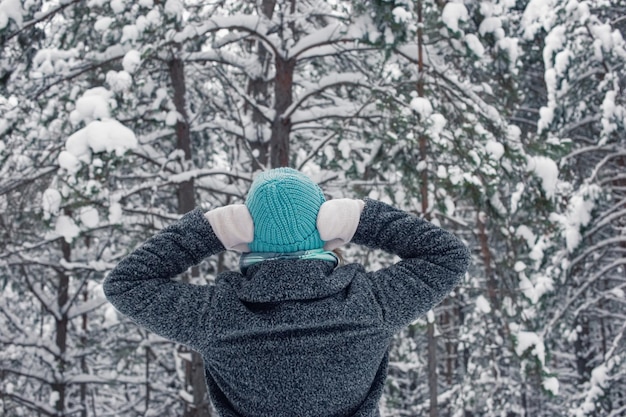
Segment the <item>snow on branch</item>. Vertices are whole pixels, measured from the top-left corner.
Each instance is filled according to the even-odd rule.
[[[70,320],[74,318],[90,312],[97,309],[108,302],[103,296],[102,298],[96,298],[80,304],[79,306],[71,306],[68,311],[67,314],[68,319]]]
[[[35,297],[41,303],[45,310],[55,317],[55,319],[59,320],[63,319],[60,311],[56,304],[55,300],[47,296],[41,287],[41,285],[37,286],[32,284],[25,271],[24,272],[24,277],[28,287],[30,291]]]
[[[57,170],[59,168],[55,165],[51,166],[43,167],[37,167],[43,169],[39,170],[33,169],[32,173],[22,173],[19,178],[11,178],[3,177],[0,181],[0,196],[8,193],[22,187],[27,184],[32,183],[41,178]]]
[[[64,381],[68,384],[109,384],[117,381],[113,379],[106,379],[102,377],[96,375],[88,374],[79,374],[77,375],[70,375],[66,377]],[[138,381],[134,381],[135,383]]]
[[[544,340],[552,330],[556,328],[556,324],[574,302],[581,299],[584,292],[593,284],[607,273],[615,268],[626,265],[626,259],[622,258],[614,261],[610,264],[599,270],[596,274],[585,280],[583,284],[579,287],[575,293],[571,295],[568,299],[561,304],[560,308],[549,322],[544,328],[541,336]]]
[[[237,85],[231,81],[230,77],[225,73],[219,69],[216,69],[224,81],[248,104],[256,110],[263,118],[267,122],[272,124],[275,114],[274,110],[261,105],[252,97],[245,91]]]
[[[300,39],[289,51],[289,57],[296,57],[308,50],[318,46],[324,46],[342,39],[345,32],[345,25],[337,22],[326,26]]]
[[[48,385],[52,385],[55,381],[44,377],[41,372],[37,373],[25,372],[25,371],[9,368],[0,365],[0,372],[5,373],[9,373],[18,376],[36,380]]]
[[[360,109],[356,103],[349,104],[345,104],[340,106],[317,106],[297,111],[295,111],[291,118],[293,127],[299,124],[309,123],[325,119],[334,118],[344,119],[347,118],[354,118],[357,113],[361,112],[366,109]],[[366,108],[370,108],[371,104],[370,102]]]
[[[626,151],[618,151],[620,152],[615,152],[605,156],[601,161],[596,164],[592,173],[589,177],[588,181],[594,181],[600,171],[609,160],[619,158],[626,156]]]
[[[613,224],[613,222],[623,217],[626,217],[626,209],[625,209],[612,213],[608,210],[603,213],[598,215],[594,226],[585,232],[585,237],[594,235],[597,231],[606,226]],[[620,201],[622,207],[626,201]]]
[[[58,415],[57,410],[53,407],[43,402],[38,401],[28,397],[12,392],[10,393],[3,390],[0,392],[19,403],[27,407],[32,410],[44,415],[53,417]]]
[[[325,57],[342,54],[350,52],[359,52],[375,50],[378,49],[371,46],[363,44],[357,40],[344,40],[340,43],[336,42],[331,44],[318,46],[310,49],[298,55],[298,63],[306,62],[306,60],[316,58]]]
[[[321,78],[317,84],[312,84],[305,86],[306,90],[302,95],[287,108],[281,117],[285,119],[289,118],[302,104],[305,101],[309,98],[329,88],[343,85],[368,86],[368,84],[364,75],[359,73],[336,73]]]
[[[626,413],[626,405],[624,406],[614,410],[606,417],[617,417],[624,416]]]
[[[238,196],[242,193],[235,186],[222,181],[210,181],[204,177],[219,175],[223,175],[251,181],[250,178],[226,170],[216,169],[191,169],[191,170],[169,175],[163,175],[162,181],[146,181],[130,189],[126,190],[118,196],[120,201],[127,199],[131,196],[146,190],[152,190],[155,188],[159,188],[174,185],[194,179],[203,178],[201,185],[211,188],[216,191]],[[130,211],[125,208],[124,211]]]
[[[398,47],[394,48],[394,52],[400,56],[415,64],[419,62],[419,49],[417,43],[410,43],[406,44],[400,45]],[[423,60],[423,64],[427,66],[430,64],[430,54],[424,54],[422,58]]]
[[[0,344],[12,345],[16,346],[25,347],[30,347],[35,348],[42,349],[52,355],[56,359],[60,359],[61,355],[59,351],[57,346],[41,339],[36,335],[32,335],[30,336],[21,337],[10,339],[3,337],[5,336],[0,336]]]
[[[35,18],[22,24],[22,22],[18,22],[19,29],[14,32],[10,34],[5,38],[5,42],[21,33],[25,30],[39,23],[52,18],[58,13],[63,11],[66,8],[74,4],[81,2],[83,0],[73,0],[64,2],[56,8],[48,11],[44,13],[40,12],[36,14]],[[22,9],[18,12],[21,13]]]
[[[587,256],[595,254],[600,253],[600,249],[608,247],[613,247],[614,245],[626,243],[626,236],[616,236],[601,240],[594,244],[584,249],[584,251],[571,261],[568,268],[570,271],[580,262]],[[626,259],[624,259],[625,264],[626,263]]]
[[[168,213],[170,212],[160,210],[152,207],[124,207],[124,211],[131,214],[135,214],[140,215],[146,217],[152,217],[161,219],[167,221],[175,221],[180,218],[180,214]]]
[[[464,100],[471,107],[475,108],[481,116],[496,123],[500,118],[498,111],[484,100],[473,90],[471,85],[459,81],[456,77],[449,75],[449,71],[447,71],[445,67],[438,67],[436,64],[432,63],[431,68],[437,75],[439,77],[446,82],[452,91],[457,95],[459,99]]]
[[[615,338],[610,349],[605,355],[604,362],[596,367],[592,370],[588,388],[583,403],[571,413],[577,417],[582,417],[590,415],[596,415],[597,412],[596,407],[597,400],[605,395],[611,379],[611,373],[614,369],[621,361],[618,355],[615,354],[626,331],[626,322],[625,322]]]
[[[43,87],[33,92],[33,98],[38,99],[43,94],[48,91],[53,87],[64,82],[70,81],[73,79],[90,72],[97,68],[103,67],[115,61],[123,59],[127,51],[117,46],[108,48],[106,52],[98,55],[95,59],[96,62],[88,66],[79,66],[73,71],[68,73],[64,73],[53,81],[43,83]]]
[[[173,41],[177,43],[182,43],[185,41],[207,33],[224,29],[229,30],[237,30],[246,32],[258,38],[277,55],[279,55],[278,48],[268,35],[270,31],[270,26],[268,20],[263,16],[258,16],[243,14],[228,16],[214,16],[204,23],[197,25],[187,25],[184,29],[173,36]]]
[[[169,177],[169,181],[173,183],[179,183],[188,181],[192,179],[198,179],[202,178],[201,185],[210,188],[215,191],[219,191],[233,195],[239,195],[241,191],[239,189],[235,184],[230,184],[226,182],[212,178],[207,178],[216,175],[232,175],[232,173],[223,170],[207,169],[194,169],[173,175]],[[248,177],[247,179],[251,181]]]
[[[87,262],[71,262],[61,259],[58,264],[66,270],[84,270],[97,272],[101,272],[109,270],[113,268],[117,264],[98,260],[91,260]]]
[[[243,126],[230,120],[226,119],[220,117],[210,121],[197,124],[194,124],[191,129],[194,132],[205,132],[208,130],[220,130],[224,132],[234,136],[238,138],[244,139],[248,138],[244,126]]]
[[[324,48],[325,54],[331,51],[325,47],[329,45],[340,43],[357,42],[369,34],[370,38],[377,38],[379,34],[377,29],[369,17],[361,16],[348,26],[340,22],[330,24],[300,39],[287,53],[287,58],[295,58],[300,56],[307,52],[307,55],[315,54],[319,54],[318,48]],[[336,50],[331,53],[336,53]]]
[[[317,144],[313,146],[312,150],[309,154],[299,165],[298,169],[301,170],[308,161],[309,161],[322,149],[338,134],[344,130],[346,124],[351,120],[359,116],[363,109],[373,102],[369,100],[362,105],[352,116],[344,121],[344,126],[340,129],[333,131],[325,137],[319,140]]]
[[[256,59],[246,59],[226,51],[212,49],[212,50],[193,52],[184,57],[186,62],[214,62],[241,69],[245,72],[246,76],[252,79],[258,78],[261,74],[260,66]]]
[[[23,327],[21,323],[21,319],[12,312],[5,307],[4,303],[0,303],[0,312],[5,316],[9,323],[23,335],[28,335],[28,330]],[[4,331],[8,331],[7,327],[4,327]]]

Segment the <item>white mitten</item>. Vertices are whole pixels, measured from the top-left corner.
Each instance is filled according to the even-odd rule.
[[[209,211],[204,214],[210,223],[215,233],[226,249],[244,252],[249,252],[248,243],[252,242],[254,238],[254,227],[252,218],[247,208],[244,204],[235,204],[214,209]]]
[[[324,250],[332,250],[350,242],[356,231],[359,223],[361,213],[366,203],[362,200],[344,198],[342,199],[336,199],[325,202],[320,208],[317,219],[317,228],[320,234],[321,239],[325,241]]]

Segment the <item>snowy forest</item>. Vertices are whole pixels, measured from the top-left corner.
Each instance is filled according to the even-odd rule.
[[[477,417],[626,417],[626,2],[620,0],[43,0],[0,0],[0,415],[45,417],[148,416],[218,417],[207,400],[201,359],[196,353],[147,332],[120,315],[104,298],[101,281],[117,262],[148,237],[195,207],[206,209],[242,202],[255,171],[284,165],[300,169],[320,184],[329,198],[374,198],[389,202],[454,232],[469,246],[473,257],[469,273],[448,299],[393,339],[386,392],[380,406],[382,416]],[[237,268],[238,253],[228,252],[205,260],[179,279],[200,285],[210,284],[220,271]],[[344,248],[345,259],[377,270],[395,259],[352,245]]]

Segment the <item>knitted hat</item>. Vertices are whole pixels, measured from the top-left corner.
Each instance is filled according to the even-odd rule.
[[[277,168],[259,174],[254,180],[248,193],[245,204],[249,211],[254,223],[254,239],[249,245],[250,250],[254,252],[274,252],[287,253],[321,248],[325,245],[321,239],[316,225],[317,217],[320,207],[326,200],[320,187],[306,176],[298,171],[290,168]]]

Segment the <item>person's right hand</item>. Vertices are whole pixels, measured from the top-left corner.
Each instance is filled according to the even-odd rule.
[[[233,204],[208,211],[204,214],[210,223],[215,233],[226,249],[235,250],[242,252],[250,252],[248,244],[252,242],[254,238],[254,227],[253,220],[247,208],[244,204]]]

